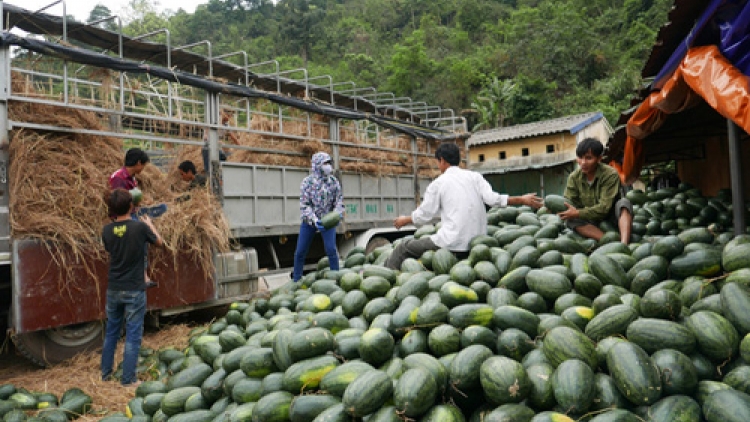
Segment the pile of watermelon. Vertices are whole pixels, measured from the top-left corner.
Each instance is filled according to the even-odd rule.
[[[54,394],[47,392],[32,392],[12,384],[1,384],[0,389],[0,420],[7,422],[37,421],[44,422],[65,422],[76,419],[90,411],[92,403],[92,398],[79,388],[71,388],[64,392],[59,398]]]
[[[735,236],[720,228],[732,226],[731,201],[726,192],[708,199],[684,184],[676,189],[629,193],[635,209],[633,244],[621,244],[615,228],[604,224],[605,236],[598,242],[575,235],[548,209],[506,208],[489,210],[487,234],[473,239],[468,259],[458,261],[447,249],[426,253],[419,259],[407,259],[398,272],[381,266],[391,251],[390,245],[367,252],[356,248],[346,256],[339,271],[330,270],[325,258],[296,285],[286,286],[265,299],[233,304],[227,315],[193,337],[185,354],[170,356],[168,378],[141,384],[130,406],[131,414],[156,422],[198,421],[317,422],[348,421],[556,421],[627,422],[631,421],[750,422],[750,235]],[[416,237],[432,234],[437,228],[428,225],[415,232]],[[558,209],[562,197],[548,197],[549,209]]]

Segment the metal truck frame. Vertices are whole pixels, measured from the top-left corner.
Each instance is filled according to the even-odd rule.
[[[77,268],[61,271],[53,251],[37,240],[13,237],[10,225],[8,170],[13,165],[7,151],[12,131],[80,132],[123,139],[126,144],[144,146],[150,153],[154,163],[164,168],[174,166],[175,149],[185,145],[204,146],[203,133],[207,133],[210,161],[209,174],[213,189],[222,203],[237,251],[214,255],[214,276],[205,278],[196,262],[178,255],[177,265],[155,267],[161,287],[148,292],[148,308],[152,318],[245,299],[257,291],[259,283],[288,278],[299,225],[299,185],[309,171],[306,167],[219,161],[221,109],[232,109],[242,119],[233,130],[290,141],[318,140],[331,147],[336,169],[344,161],[366,163],[368,159],[344,154],[344,148],[353,147],[403,154],[410,168],[407,174],[380,175],[338,170],[345,198],[347,224],[337,230],[340,253],[344,254],[356,245],[370,249],[414,231],[393,229],[392,218],[413,211],[431,178],[425,176],[419,159],[432,158],[435,144],[444,141],[463,141],[467,137],[465,120],[449,110],[359,86],[352,82],[334,83],[330,76],[310,77],[305,69],[282,70],[276,61],[250,64],[244,51],[213,56],[209,40],[185,46],[172,46],[167,29],[131,38],[95,27],[99,22],[83,24],[67,20],[64,0],[60,0],[36,13],[0,2],[3,27],[0,44],[0,318],[8,321],[9,333],[20,352],[39,365],[52,365],[83,351],[99,347],[102,338],[107,267],[105,261],[93,262],[96,278]],[[8,109],[13,103],[48,104],[95,113],[107,127],[76,129],[8,119]],[[45,90],[34,95],[13,91],[11,74]],[[267,147],[231,146],[235,149],[304,157],[300,151],[280,151]],[[273,132],[251,127],[252,116],[262,116],[279,128]],[[112,77],[107,84],[82,76],[91,68],[102,69]],[[307,261],[309,269],[323,254],[321,244],[314,244]],[[47,40],[10,33],[12,27],[46,36]],[[63,6],[63,18],[41,12],[56,4]],[[42,70],[35,62],[40,57],[58,61]],[[288,126],[308,127],[305,134],[289,133]],[[167,43],[149,43],[143,39],[160,35]],[[233,56],[243,62],[236,65],[223,60]],[[199,47],[208,53],[201,55],[189,51]],[[368,141],[360,144],[344,140],[353,138]],[[143,51],[159,51],[145,59]],[[270,69],[269,74],[252,73],[260,69]],[[69,48],[71,40],[85,45]],[[321,85],[310,82],[323,79],[329,83]],[[315,138],[316,130],[329,136]],[[386,142],[388,137],[396,137],[398,142]],[[117,15],[104,19],[119,22]]]

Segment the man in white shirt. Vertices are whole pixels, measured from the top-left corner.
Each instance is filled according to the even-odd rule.
[[[490,184],[478,173],[460,168],[460,151],[457,145],[450,143],[442,143],[434,153],[442,174],[429,185],[425,193],[423,203],[409,216],[399,216],[394,221],[394,226],[399,229],[407,224],[423,225],[430,222],[439,215],[441,222],[441,226],[437,233],[417,239],[408,239],[402,242],[394,250],[384,265],[396,270],[407,257],[419,258],[425,251],[446,248],[455,253],[462,254],[468,252],[471,239],[481,234],[486,234],[487,227],[486,206],[527,205],[534,208],[542,207],[542,199],[534,193],[518,196],[511,196],[494,192]]]

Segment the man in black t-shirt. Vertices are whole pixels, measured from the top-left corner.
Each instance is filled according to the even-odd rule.
[[[130,215],[133,209],[133,200],[130,192],[124,189],[116,189],[110,193],[109,204],[110,215],[117,215],[116,219],[103,228],[102,235],[104,246],[110,257],[106,308],[107,322],[101,362],[102,380],[109,380],[113,373],[115,349],[124,323],[126,335],[122,369],[121,384],[126,385],[137,384],[136,368],[143,332],[143,325],[146,308],[146,297],[145,262],[143,258],[143,250],[147,243],[160,246],[164,243],[147,215],[142,216],[140,221],[133,220]]]

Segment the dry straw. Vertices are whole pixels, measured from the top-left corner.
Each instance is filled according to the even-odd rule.
[[[258,164],[276,166],[309,167],[312,154],[320,151],[332,153],[332,145],[321,141],[330,137],[328,126],[322,125],[327,119],[313,118],[309,127],[306,121],[298,120],[284,120],[282,129],[278,119],[272,119],[256,113],[250,120],[250,129],[257,132],[236,131],[234,134],[243,148],[231,148],[226,139],[221,140],[231,153],[228,157],[229,162]],[[340,156],[340,168],[345,171],[352,171],[377,176],[413,174],[413,167],[410,138],[404,136],[395,136],[384,138],[379,146],[356,134],[352,127],[340,132],[342,145],[339,150]],[[189,160],[195,163],[198,171],[204,171],[201,148],[196,146],[186,146],[178,150],[178,161]],[[418,161],[418,173],[420,177],[433,178],[439,173],[431,157],[419,156]],[[418,151],[423,154],[436,148],[437,141],[419,141],[417,145]],[[300,139],[289,139],[290,135]]]
[[[85,415],[75,420],[83,422],[99,421],[106,413],[125,412],[128,401],[134,397],[134,389],[121,386],[117,381],[102,381],[100,369],[101,355],[99,351],[95,351],[81,354],[63,363],[50,368],[40,369],[23,360],[16,360],[14,365],[2,365],[0,384],[8,383],[35,392],[51,392],[59,398],[67,389],[78,387],[93,398],[93,406],[90,414]],[[157,332],[144,335],[142,347],[157,350],[170,347],[183,351],[188,345],[190,326],[182,324],[164,327]],[[123,344],[121,340],[116,351],[115,362],[122,362]]]

